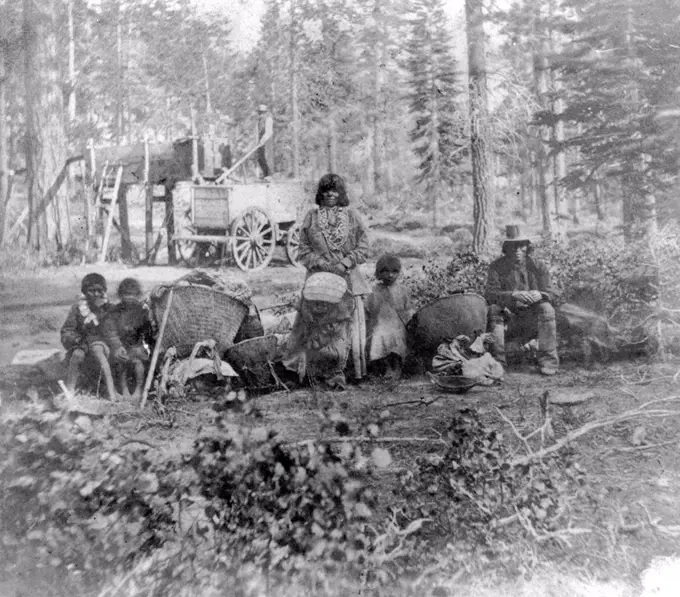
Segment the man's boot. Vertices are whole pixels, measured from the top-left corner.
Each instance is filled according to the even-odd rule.
[[[538,305],[538,349],[537,354],[540,373],[544,375],[556,375],[559,365],[559,358],[557,352],[557,335],[555,310],[549,303],[545,302]]]
[[[499,362],[506,368],[507,364],[505,350],[505,323],[503,318],[501,309],[494,305],[489,308],[488,321],[488,330],[491,335],[492,343],[490,347],[490,352],[494,359]]]

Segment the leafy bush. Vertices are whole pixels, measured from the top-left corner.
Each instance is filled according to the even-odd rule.
[[[534,256],[548,265],[554,286],[562,293],[561,298],[562,302],[573,302],[607,316],[617,315],[622,317],[643,312],[657,299],[656,281],[658,276],[657,269],[651,265],[650,253],[645,246],[624,246],[622,242],[600,239],[588,239],[573,245],[555,243],[535,246]],[[462,252],[456,254],[446,266],[433,259],[423,265],[420,271],[406,273],[404,281],[418,307],[434,299],[462,290],[469,290],[483,295],[491,259],[479,256],[471,252]]]
[[[562,293],[561,301],[575,303],[609,317],[615,314],[622,316],[645,312],[657,299],[656,281],[657,277],[657,269],[650,265],[650,254],[647,245],[626,245],[619,239],[586,238],[570,245],[556,243],[536,246],[535,256],[549,265],[553,282]]]
[[[206,512],[212,526],[219,536],[219,551],[224,557],[223,570],[235,575],[241,567],[253,564],[270,574],[284,573],[289,576],[299,574],[319,565],[325,572],[356,576],[368,565],[375,546],[376,533],[370,531],[367,523],[373,519],[374,494],[365,482],[366,470],[373,464],[382,465],[381,459],[390,458],[382,451],[374,452],[374,459],[366,459],[359,447],[348,442],[341,445],[337,453],[327,444],[310,442],[297,446],[285,447],[274,433],[261,428],[248,431],[233,429],[225,435],[213,435],[198,441],[192,460],[200,481],[202,493],[209,501]]]
[[[483,295],[490,260],[468,251],[468,252],[457,253],[447,265],[443,265],[435,259],[428,260],[419,271],[414,271],[405,272],[403,281],[418,309],[432,300],[463,290],[472,291]]]
[[[445,437],[449,447],[444,455],[428,455],[417,459],[415,466],[400,477],[407,504],[405,511],[413,517],[428,517],[434,520],[432,527],[449,540],[467,545],[467,551],[473,551],[478,547],[487,548],[510,532],[507,525],[519,522],[528,533],[551,531],[568,521],[572,503],[582,494],[583,472],[568,456],[551,456],[519,466],[513,463],[510,449],[500,433],[485,426],[475,411],[466,408],[453,416]]]
[[[69,416],[40,407],[33,408],[4,427],[0,444],[0,517],[5,561],[9,566],[20,559],[32,561],[37,568],[49,566],[62,571],[85,573],[88,580],[97,581],[116,571],[121,571],[137,557],[162,544],[174,523],[170,501],[177,487],[172,473],[177,469],[173,462],[153,459],[140,451],[120,450],[106,452],[101,441],[91,436],[88,417],[81,417],[72,422]]]

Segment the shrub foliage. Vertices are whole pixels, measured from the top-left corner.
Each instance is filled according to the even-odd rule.
[[[487,429],[472,410],[455,415],[447,431],[443,453],[418,459],[397,477],[398,496],[395,500],[375,493],[376,472],[389,473],[391,455],[377,444],[310,442],[288,445],[264,428],[248,429],[219,421],[198,439],[192,454],[170,459],[154,451],[106,446],[80,418],[36,407],[5,425],[0,443],[0,492],[3,560],[10,568],[19,564],[54,569],[64,580],[76,576],[88,587],[121,578],[151,595],[211,594],[229,578],[231,595],[256,595],[252,579],[258,576],[278,585],[329,586],[341,579],[367,586],[395,585],[406,572],[422,568],[436,559],[436,547],[442,542],[465,546],[460,557],[472,559],[480,544],[488,547],[511,531],[526,535],[554,528],[568,520],[571,502],[581,490],[581,472],[570,461],[557,457],[516,467],[498,432]]]
[[[657,300],[659,271],[651,258],[648,248],[643,245],[627,246],[618,241],[590,238],[568,245],[563,243],[537,244],[534,251],[535,258],[542,260],[549,266],[553,283],[560,292],[562,301],[575,303],[609,317],[616,316],[622,320],[645,312]],[[418,306],[456,291],[467,290],[483,295],[488,271],[491,260],[470,252],[463,252],[455,255],[446,265],[432,258],[418,271],[406,273],[404,280]]]

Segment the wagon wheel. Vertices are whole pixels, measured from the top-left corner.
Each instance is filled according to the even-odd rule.
[[[286,246],[285,248],[287,257],[290,263],[295,266],[299,266],[298,256],[299,258],[300,231],[300,227],[296,224],[293,224],[286,233]]]
[[[237,266],[243,271],[253,271],[265,268],[270,262],[274,254],[276,238],[276,230],[271,218],[266,212],[259,208],[250,208],[235,219],[231,226],[231,242],[232,254]]]

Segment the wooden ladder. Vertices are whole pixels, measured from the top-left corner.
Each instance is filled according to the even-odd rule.
[[[123,169],[123,165],[118,165],[116,170],[115,179],[111,201],[108,207],[108,217],[99,258],[98,263],[104,263],[106,260],[106,254],[110,238],[111,231],[114,221],[115,208],[117,204]],[[103,204],[104,193],[107,188],[106,183],[110,173],[115,166],[109,166],[108,161],[103,168],[95,207],[99,211],[105,211]]]

